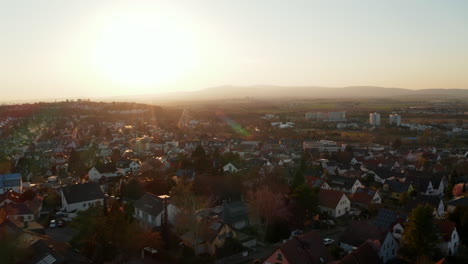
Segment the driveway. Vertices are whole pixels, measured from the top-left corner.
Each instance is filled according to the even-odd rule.
[[[45,233],[53,239],[53,240],[61,242],[69,242],[73,236],[75,231],[68,227],[58,227],[56,228],[46,228]]]

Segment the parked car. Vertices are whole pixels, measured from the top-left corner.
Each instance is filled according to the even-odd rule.
[[[51,220],[49,224],[50,229],[51,228],[53,228],[57,227],[56,220]]]
[[[64,227],[65,225],[65,221],[63,220],[58,220],[57,222],[57,226],[60,227]]]
[[[327,238],[323,239],[324,246],[325,245],[330,245],[334,243],[334,240],[330,238]]]
[[[323,220],[323,223],[329,225],[333,226],[334,224],[335,226],[335,222],[332,220]]]
[[[303,231],[301,230],[295,230],[291,232],[291,238],[294,237],[299,236],[303,234]]]

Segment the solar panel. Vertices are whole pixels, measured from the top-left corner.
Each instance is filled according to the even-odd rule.
[[[36,263],[39,264],[52,264],[56,262],[56,260],[52,255],[48,254],[47,256],[38,262]]]

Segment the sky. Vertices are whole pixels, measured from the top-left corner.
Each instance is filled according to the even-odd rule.
[[[0,100],[18,100],[83,97],[103,97],[184,91],[224,85],[302,85],[336,87],[364,85],[415,89],[430,88],[468,88],[468,0],[394,0],[390,1],[362,0],[290,0],[235,0],[160,1],[78,0],[74,1],[52,0],[0,0]]]

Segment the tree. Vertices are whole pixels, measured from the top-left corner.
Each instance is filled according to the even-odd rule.
[[[275,221],[287,219],[288,213],[284,198],[282,193],[272,192],[269,187],[262,187],[256,190],[250,190],[247,194],[247,201],[249,209],[249,212],[254,223],[257,223],[262,229],[264,235],[262,239],[265,239],[266,232],[271,224],[273,224]]]
[[[404,206],[406,204],[408,197],[409,196],[407,192],[403,192],[399,198],[399,201],[402,206]]]
[[[300,169],[297,169],[294,174],[292,182],[292,187],[295,188],[305,183],[305,181],[303,173]]]
[[[402,144],[402,142],[400,138],[396,138],[392,144],[392,148],[394,149],[398,149]]]
[[[133,221],[133,218],[129,218],[124,208],[118,202],[108,203],[106,210],[100,206],[94,206],[85,211],[80,211],[71,224],[71,227],[76,231],[70,243],[75,247],[79,248],[81,252],[95,263],[101,263],[107,261],[118,262],[123,263],[128,262],[128,258],[132,255],[138,254],[144,247],[149,246],[158,249],[161,247],[162,242],[160,234],[146,229],[142,229],[137,222]]]
[[[307,221],[311,216],[317,212],[319,188],[310,188],[307,184],[303,184],[295,188],[291,196],[295,203],[296,218],[302,215],[303,220]]]
[[[133,179],[127,184],[123,184],[122,187],[122,195],[127,198],[133,200],[138,200],[144,193],[144,192],[143,188],[138,180],[134,179]]]
[[[201,145],[198,145],[192,153],[192,158],[204,158],[206,157],[206,153],[204,149]]]
[[[451,213],[449,214],[448,219],[456,223],[457,229],[458,232],[461,240],[464,244],[468,244],[468,206],[458,205],[460,206],[456,206],[455,210]]]
[[[438,241],[438,230],[433,221],[433,208],[428,205],[421,205],[413,209],[403,237],[402,246],[399,253],[406,259],[412,262],[412,263],[418,259],[422,259],[434,256],[436,249],[436,245]]]
[[[171,200],[174,205],[179,209],[176,217],[175,224],[176,232],[180,234],[190,233],[193,237],[195,239],[202,237],[207,233],[207,227],[203,221],[198,221],[197,216],[197,212],[201,209],[206,208],[209,204],[209,200],[203,197],[195,195],[192,184],[190,183],[181,182],[175,186],[171,190]]]
[[[46,197],[45,197],[43,202],[45,207],[49,208],[50,209],[54,209],[58,206],[60,205],[61,201],[59,196],[55,191],[51,190],[47,192]]]
[[[234,238],[230,237],[226,238],[224,243],[221,247],[216,249],[216,257],[219,259],[231,256],[235,254],[239,253],[245,249],[241,242]]]
[[[119,159],[121,158],[121,154],[119,149],[115,148],[116,149],[113,149],[111,157],[111,159],[114,164],[116,164]]]

